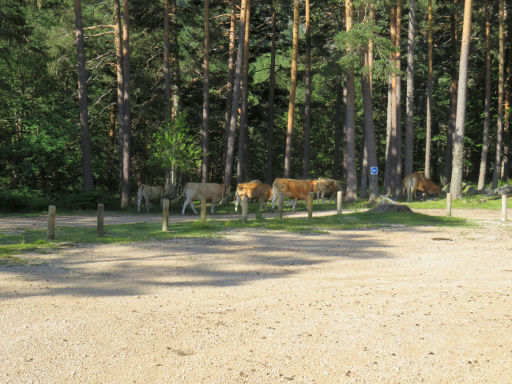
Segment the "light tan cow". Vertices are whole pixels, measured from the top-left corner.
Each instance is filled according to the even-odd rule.
[[[292,210],[294,213],[297,201],[298,200],[306,200],[309,193],[312,192],[318,192],[318,180],[301,180],[285,178],[276,178],[274,181],[273,186],[272,211],[274,208],[274,204],[276,199],[281,195],[286,198],[290,198],[295,200],[294,201]]]
[[[237,212],[238,205],[243,198],[247,197],[250,199],[258,199],[260,203],[260,208],[261,210],[263,201],[267,202],[272,196],[272,187],[269,185],[258,180],[254,180],[246,183],[239,183],[236,190],[235,197],[235,212]]]
[[[200,200],[203,198],[211,202],[211,213],[214,214],[214,204],[218,202],[229,194],[231,187],[230,185],[219,184],[215,183],[202,183],[189,182],[185,186],[182,194],[177,198],[173,202],[184,196],[186,197],[182,209],[182,215],[184,215],[187,204],[189,204],[194,213],[197,214],[193,204],[193,200]]]
[[[138,188],[137,199],[137,211],[140,212],[141,203],[143,198],[146,208],[148,213],[150,209],[150,201],[159,199],[162,201],[165,191],[163,186],[152,186],[144,184],[139,184]]]
[[[332,203],[334,198],[334,197],[337,192],[341,190],[341,183],[337,180],[319,177],[317,180],[319,193],[318,191],[317,198],[319,199],[321,195],[322,200],[322,204],[325,204],[325,198],[326,194],[330,199]]]
[[[424,171],[418,171],[405,176],[402,180],[402,195],[407,195],[407,202],[414,200],[420,181],[425,180]]]

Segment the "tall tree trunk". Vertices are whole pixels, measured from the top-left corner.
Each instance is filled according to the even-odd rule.
[[[233,87],[235,64],[235,44],[236,14],[236,0],[230,0],[231,8],[230,19],[229,42],[229,47],[228,70],[226,84],[226,106],[224,116],[224,134],[223,141],[224,145],[223,160],[224,164],[226,160],[227,142],[229,135],[229,128],[231,111],[231,107],[233,95]]]
[[[377,166],[377,162],[375,138],[373,115],[372,77],[373,60],[373,56],[371,48],[371,39],[367,45],[361,49],[362,65],[364,69],[361,74],[361,81],[363,102],[364,114],[364,142],[363,159],[365,159],[363,166],[366,170],[366,175],[362,174],[362,178],[369,178],[369,184],[370,200],[375,200],[379,194],[378,187],[378,174],[372,175],[368,170]],[[374,20],[374,14],[370,5],[369,22],[373,24]],[[363,193],[363,188],[366,189],[362,182],[362,189],[361,193]]]
[[[225,184],[231,184],[233,169],[233,161],[236,125],[238,118],[238,103],[240,96],[240,88],[243,59],[243,47],[245,34],[246,16],[246,8],[247,0],[241,0],[240,20],[239,37],[237,56],[234,83],[231,111],[229,133],[227,142],[226,161],[223,182]]]
[[[466,101],[467,93],[468,61],[470,42],[471,16],[471,12],[472,0],[465,0],[464,7],[464,15],[460,57],[458,86],[457,105],[456,130],[456,137],[454,143],[453,160],[450,191],[453,199],[458,199],[462,197],[462,183],[464,152],[464,132]]]
[[[397,17],[396,18],[396,66],[397,70],[395,103],[396,113],[395,117],[396,121],[395,124],[397,133],[396,137],[397,157],[396,170],[394,184],[395,184],[394,191],[395,189],[394,195],[399,196],[401,192],[402,158],[402,138],[401,115],[401,48],[401,0],[397,0],[396,13]]]
[[[169,0],[163,0],[163,4],[164,8],[163,12],[164,30],[164,54],[163,58],[164,62],[163,70],[164,74],[164,93],[165,97],[164,108],[165,123],[166,125],[170,122],[172,106],[171,103],[170,76],[170,61],[169,57],[170,53],[169,30]]]
[[[343,134],[342,111],[342,106],[344,101],[343,94],[342,79],[341,75],[335,78],[335,91],[336,93],[335,110],[334,142],[333,164],[332,175],[336,180],[340,179],[342,174],[341,169],[342,162],[341,161],[341,146]]]
[[[209,168],[208,159],[209,155],[208,151],[209,139],[208,127],[209,117],[209,0],[204,0],[204,49],[203,53],[204,57],[203,62],[203,97],[202,120],[202,129],[201,133],[202,139],[202,182],[205,183],[208,181],[208,174]]]
[[[407,85],[406,108],[406,127],[405,158],[405,175],[410,175],[413,171],[414,136],[413,127],[414,129],[414,59],[415,37],[415,0],[409,0],[409,13],[408,36],[407,70]]]
[[[304,133],[304,144],[303,167],[303,177],[306,178],[309,176],[310,148],[311,113],[311,47],[310,24],[310,0],[305,0],[305,23],[306,29],[305,33],[306,47],[305,70],[305,110]]]
[[[452,0],[451,21],[451,58],[452,62],[451,75],[450,98],[450,113],[446,136],[445,163],[442,181],[443,184],[447,184],[450,180],[452,169],[453,149],[453,145],[455,138],[455,127],[457,103],[457,73],[456,69],[457,65],[457,54],[458,28],[457,6],[458,0]]]
[[[120,183],[121,207],[126,207],[126,196],[123,197],[124,183],[123,173],[124,169],[124,154],[125,156],[124,147],[125,136],[124,111],[124,96],[123,63],[122,38],[122,25],[120,13],[120,5],[119,0],[114,0],[114,16],[115,20],[114,29],[115,40],[116,62],[117,91],[118,117],[119,132],[118,136],[119,150],[119,173]]]
[[[130,95],[130,59],[129,36],[129,0],[124,0],[123,5],[123,23],[122,46],[123,52],[122,56],[123,60],[123,119],[124,130],[123,151],[123,162],[121,188],[121,207],[125,208],[128,206],[130,198],[130,152],[131,130],[131,118]]]
[[[88,112],[87,97],[86,80],[85,57],[84,39],[82,22],[81,1],[79,0],[74,0],[75,21],[76,31],[77,53],[78,81],[78,93],[80,116],[82,155],[83,177],[83,191],[90,191],[94,189],[92,173],[90,143],[88,121]]]
[[[484,117],[483,130],[482,149],[479,173],[478,186],[478,190],[482,190],[484,188],[487,164],[487,158],[489,146],[489,127],[490,111],[491,89],[491,63],[490,40],[490,22],[489,1],[485,0],[485,30],[486,52],[485,79],[485,86]]]
[[[498,34],[499,36],[499,44],[498,61],[499,65],[498,74],[498,97],[497,120],[496,147],[496,154],[495,163],[492,181],[492,189],[497,188],[498,184],[498,179],[500,178],[501,172],[502,160],[501,155],[503,143],[503,112],[504,90],[504,10],[504,0],[499,0],[499,12],[498,16],[499,30]]]
[[[432,54],[432,0],[428,0],[428,17],[427,15],[428,23],[427,41],[428,47],[428,65],[427,88],[426,115],[426,133],[425,156],[425,177],[430,179],[431,159],[431,147],[432,125],[432,70],[433,72]]]
[[[347,172],[345,176],[346,184],[347,187],[346,196],[347,201],[352,201],[357,199],[357,177],[355,159],[355,83],[353,66],[350,66],[346,72],[347,101],[346,106],[345,126],[346,128],[345,149],[347,164]],[[346,31],[350,32],[353,27],[353,5],[352,0],[345,0]],[[350,55],[353,49],[348,43],[347,46],[347,54]]]
[[[389,75],[388,78],[387,101],[387,106],[386,137],[385,160],[384,186],[384,190],[387,195],[390,195],[391,191],[390,190],[391,167],[390,160],[390,142],[391,136],[392,114],[392,100],[393,96],[392,85],[392,75]],[[391,20],[390,23],[394,23]],[[392,63],[392,57],[391,60]]]
[[[399,68],[400,55],[399,51],[400,47],[400,29],[399,16],[401,8],[400,0],[397,1],[397,6],[391,8],[390,23],[391,41],[394,47],[394,51],[392,57],[393,72],[391,76],[391,124],[389,137],[388,156],[386,167],[388,172],[389,182],[389,194],[392,196],[399,196],[401,189],[401,158],[400,121],[400,93],[399,86],[400,78],[398,74]]]
[[[181,81],[180,68],[178,56],[178,31],[176,19],[176,0],[170,0],[170,36],[170,65],[172,73],[171,92],[171,103],[172,107],[171,114],[171,120],[174,121],[178,112],[180,107],[181,87]]]
[[[238,183],[247,181],[248,179],[249,168],[248,159],[248,99],[249,83],[248,74],[249,62],[250,24],[250,0],[247,0],[246,9],[246,20],[244,42],[244,54],[242,72],[242,89],[241,104],[240,129],[239,133],[238,166],[239,171],[238,174]]]
[[[276,44],[276,12],[274,4],[274,0],[272,0],[272,26],[271,49],[271,59],[269,73],[269,94],[267,110],[267,129],[266,146],[267,150],[266,177],[267,183],[271,184],[273,177],[273,149],[272,145],[274,121],[274,102],[275,80],[275,66]]]
[[[510,121],[511,117],[510,94],[511,82],[512,50],[512,46],[509,45],[507,56],[506,65],[505,89],[504,100],[504,130],[503,135],[504,133],[503,142],[504,140],[503,155],[503,161],[502,174],[501,176],[503,180],[507,180],[510,176]],[[511,29],[512,23],[509,21],[508,35],[510,36],[512,28]],[[509,14],[509,19],[510,21],[512,18]]]
[[[284,177],[290,177],[291,165],[292,137],[294,119],[295,103],[297,80],[298,43],[299,23],[299,0],[294,0],[294,16],[293,21],[292,44],[291,72],[290,87],[287,129],[285,153],[284,164]]]

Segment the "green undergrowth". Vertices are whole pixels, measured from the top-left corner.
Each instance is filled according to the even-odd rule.
[[[175,223],[170,221],[168,232],[162,232],[160,223],[143,223],[112,225],[106,226],[104,236],[98,237],[95,227],[56,227],[56,240],[50,241],[46,239],[46,229],[41,229],[0,233],[0,265],[13,265],[20,264],[31,265],[40,263],[41,255],[59,248],[69,247],[79,243],[98,243],[102,244],[150,241],[163,241],[176,238],[211,238],[220,237],[223,232],[236,229],[247,229],[282,230],[300,233],[325,233],[331,230],[345,230],[397,226],[470,226],[466,220],[458,218],[438,217],[425,215],[417,213],[404,213],[386,214],[366,212],[357,212],[340,215],[335,215],[320,217],[313,217],[310,221],[306,218],[278,218],[268,219],[252,217],[246,224],[239,218],[228,220],[209,220],[205,223],[191,221]]]
[[[473,195],[465,195],[460,199],[452,200],[452,209],[478,209],[501,210],[502,206],[502,200],[501,196]],[[418,201],[407,203],[402,201],[402,203],[407,205],[413,209],[446,209],[446,197],[423,201]],[[509,208],[512,204],[512,196],[507,198],[507,205]]]

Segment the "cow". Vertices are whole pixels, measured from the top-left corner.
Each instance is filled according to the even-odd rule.
[[[182,194],[172,202],[174,202],[185,195],[185,199],[182,210],[182,215],[184,215],[187,204],[189,204],[195,214],[197,214],[193,204],[193,200],[200,200],[204,198],[212,203],[211,208],[211,213],[214,214],[214,204],[229,195],[231,187],[230,185],[211,183],[202,183],[188,182],[185,186]]]
[[[322,204],[325,204],[325,198],[326,194],[330,198],[331,202],[332,202],[336,193],[341,190],[341,185],[339,181],[331,179],[321,177],[317,179],[318,187],[317,199],[319,200],[321,195],[322,200]]]
[[[425,178],[425,179],[419,181],[418,185],[417,186],[417,190],[421,192],[425,195],[430,196],[435,195],[439,196],[442,194],[442,190],[440,186],[435,183],[430,179]]]
[[[258,199],[260,202],[260,208],[261,210],[263,201],[267,202],[272,196],[272,188],[269,184],[263,183],[258,180],[254,180],[246,183],[239,183],[236,190],[235,197],[235,211],[237,213],[238,205],[243,198],[247,197],[250,199]]]
[[[152,186],[145,184],[138,184],[137,203],[137,211],[140,212],[141,203],[143,198],[146,208],[148,213],[150,209],[150,201],[159,199],[162,201],[163,197],[165,193],[165,190],[163,186]]]
[[[425,180],[424,171],[418,171],[405,176],[402,180],[402,194],[407,196],[407,203],[414,199],[416,192],[418,189],[418,185],[421,180]]]
[[[274,208],[274,204],[279,195],[283,195],[283,197],[295,199],[292,210],[294,213],[297,201],[298,200],[305,200],[310,192],[318,192],[318,180],[301,180],[285,178],[275,178],[272,188],[273,189],[272,206],[272,211]]]

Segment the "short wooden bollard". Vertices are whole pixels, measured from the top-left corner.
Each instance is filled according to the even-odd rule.
[[[50,241],[55,239],[55,233],[56,213],[56,206],[52,205],[50,205],[48,211],[48,228],[47,237]]]
[[[97,206],[97,231],[98,237],[103,237],[104,233],[104,204],[102,203],[98,203]]]
[[[309,222],[312,218],[313,206],[314,195],[314,192],[310,192],[307,197],[307,202],[308,216],[308,220]]]
[[[281,194],[279,194],[278,199],[278,206],[279,218],[282,219],[283,217],[283,195]]]
[[[162,222],[162,230],[163,232],[167,232],[168,231],[169,211],[169,199],[164,197],[163,202]]]
[[[451,217],[451,208],[452,202],[451,197],[451,193],[447,193],[446,198],[446,202],[447,206],[446,211],[447,216]]]
[[[342,191],[338,191],[337,194],[337,214],[340,215],[342,214]]]
[[[507,221],[507,194],[502,194],[502,221]]]
[[[248,202],[249,200],[247,196],[245,196],[242,200],[241,204],[242,208],[242,221],[245,223],[247,223],[248,219]]]
[[[201,221],[202,223],[206,223],[206,200],[207,199],[203,198],[201,200]]]

